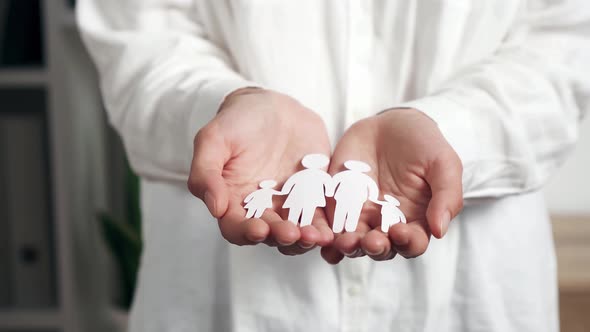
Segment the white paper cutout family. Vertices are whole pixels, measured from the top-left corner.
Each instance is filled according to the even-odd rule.
[[[393,225],[399,222],[407,223],[403,213],[399,208],[400,202],[391,195],[384,195],[384,201],[378,200],[379,192],[378,187],[374,180],[366,174],[371,170],[369,165],[361,161],[349,160],[344,163],[346,170],[336,174],[332,178],[324,169],[329,163],[329,158],[322,154],[308,154],[301,161],[305,169],[293,174],[285,183],[281,191],[273,190],[277,183],[273,180],[265,180],[259,183],[259,189],[251,193],[244,199],[245,207],[247,211],[246,218],[259,218],[267,208],[273,208],[272,197],[276,195],[288,195],[282,207],[289,210],[288,220],[296,224],[300,221],[300,228],[311,224],[316,208],[326,206],[326,197],[334,197],[336,203],[332,229],[334,233],[340,233],[343,229],[349,232],[355,232],[364,203],[369,200],[381,206],[381,231],[386,232]]]

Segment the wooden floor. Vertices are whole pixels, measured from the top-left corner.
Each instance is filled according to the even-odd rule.
[[[590,217],[553,217],[553,226],[559,270],[560,306],[561,332],[590,332]]]

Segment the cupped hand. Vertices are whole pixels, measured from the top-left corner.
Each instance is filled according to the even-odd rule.
[[[263,242],[272,246],[277,246],[282,253],[291,255],[304,253],[317,245],[324,246],[332,242],[333,235],[323,210],[317,208],[312,225],[300,228],[286,220],[288,212],[281,208],[286,196],[279,196],[273,200],[274,209],[267,209],[260,218],[246,219],[242,200],[257,188],[261,180],[272,179],[281,184],[291,175],[301,169],[302,156],[312,153],[330,154],[330,145],[325,126],[319,116],[288,96],[263,89],[243,89],[235,92],[226,99],[215,118],[198,132],[194,141],[194,153],[188,185],[191,192],[204,201],[212,215],[217,218],[223,237],[231,243],[239,245],[250,245]]]
[[[343,163],[348,160],[359,160],[368,163],[372,169],[368,174],[378,183],[381,198],[385,194],[391,194],[401,202],[400,208],[406,216],[407,224],[399,223],[391,227],[387,234],[380,230],[381,219],[380,206],[368,201],[364,205],[359,223],[355,232],[339,234],[331,245],[322,249],[322,255],[328,263],[337,264],[344,256],[353,257],[368,255],[376,260],[391,259],[398,253],[407,258],[415,257],[424,253],[427,248],[431,234],[440,239],[445,235],[451,219],[459,213],[463,206],[462,191],[462,163],[453,149],[444,138],[434,121],[419,111],[412,109],[392,109],[379,115],[361,120],[349,128],[336,146],[329,169],[330,174],[335,174],[343,170]],[[326,208],[330,220],[334,210],[333,204]]]

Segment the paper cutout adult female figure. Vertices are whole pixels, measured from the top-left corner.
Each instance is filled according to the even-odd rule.
[[[334,175],[331,190],[326,196],[330,196],[335,192],[334,197],[336,204],[333,221],[333,233],[341,233],[344,227],[347,232],[352,232],[356,230],[363,206],[367,199],[377,200],[379,194],[379,190],[377,185],[373,179],[365,173],[369,172],[371,168],[369,165],[361,161],[349,160],[343,164],[348,170],[338,173]]]
[[[289,194],[289,195],[282,208],[289,209],[288,220],[297,225],[301,216],[300,227],[311,225],[314,214],[317,207],[323,207],[326,205],[325,192],[330,190],[332,180],[329,174],[323,170],[329,163],[329,158],[322,154],[308,154],[302,160],[302,165],[307,168],[294,174],[287,180],[282,189],[282,194]]]
[[[385,201],[375,200],[373,202],[382,206],[381,209],[381,217],[382,215],[381,224],[381,230],[384,232],[388,232],[388,229],[393,225],[400,222],[406,223],[406,218],[402,211],[399,209],[400,203],[397,199],[390,195],[385,194],[384,197]]]
[[[259,187],[261,188],[249,194],[244,200],[245,205],[245,209],[247,209],[246,218],[260,218],[264,212],[268,208],[272,208],[273,205],[272,200],[273,195],[281,195],[281,192],[273,189],[277,184],[277,182],[273,180],[264,180],[259,183]]]

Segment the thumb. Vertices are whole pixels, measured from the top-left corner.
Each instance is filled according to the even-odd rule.
[[[195,135],[193,156],[188,183],[189,191],[195,196],[203,200],[212,215],[216,218],[221,218],[226,212],[228,208],[229,196],[228,189],[222,176],[223,167],[227,159],[228,151],[221,136],[213,130],[210,126],[205,126]]]
[[[431,189],[432,197],[428,206],[426,214],[427,220],[432,234],[437,238],[442,238],[447,232],[450,221],[462,211],[463,203],[462,180],[462,164],[459,158],[454,151],[447,157],[436,159],[426,173],[426,179]]]

